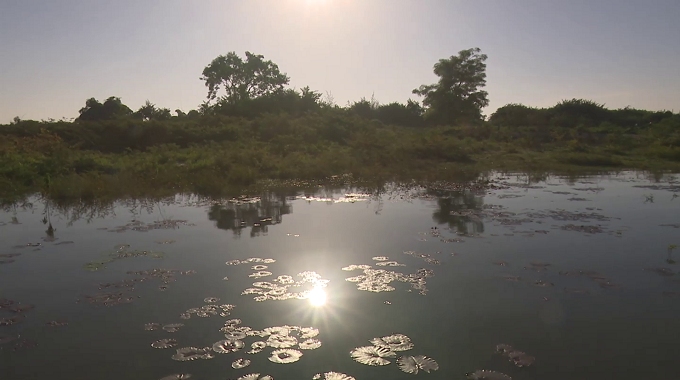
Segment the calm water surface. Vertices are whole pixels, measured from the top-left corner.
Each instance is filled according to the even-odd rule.
[[[159,379],[172,374],[192,374],[192,379],[235,379],[255,372],[278,380],[307,379],[333,371],[360,379],[462,379],[477,370],[501,371],[514,379],[680,379],[680,274],[680,252],[671,245],[680,245],[680,187],[671,176],[654,183],[638,172],[572,181],[558,177],[530,184],[524,176],[494,177],[491,188],[461,191],[448,185],[409,189],[397,188],[367,195],[354,188],[272,192],[239,201],[208,201],[184,195],[158,201],[128,200],[110,204],[64,207],[36,198],[0,213],[0,320],[25,315],[25,319],[0,328],[0,379]],[[414,347],[387,355],[387,366],[370,366],[354,360],[349,351],[372,344],[371,339],[403,333]],[[224,333],[244,335],[244,348],[232,353],[213,353],[192,361],[172,360],[178,348],[209,347],[226,338]],[[397,364],[398,357],[422,355],[434,359],[439,369],[406,374]],[[289,364],[270,361],[273,350],[311,338],[322,342],[316,350],[290,346],[278,358],[302,356]],[[503,343],[536,359],[531,365],[520,368],[494,348]],[[144,330],[147,323],[184,324],[176,332]],[[155,349],[150,344],[162,339],[175,339],[176,347]],[[248,353],[255,341],[270,342],[260,353]],[[293,328],[283,333],[277,326],[313,327],[318,333]],[[231,364],[242,357],[252,364],[237,370]],[[351,264],[371,266],[369,270],[352,269]],[[68,324],[50,327],[51,320]]]

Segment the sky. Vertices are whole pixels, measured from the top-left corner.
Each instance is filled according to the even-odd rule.
[[[306,86],[332,97],[339,106],[373,96],[381,103],[418,99],[411,89],[437,81],[431,67],[440,59],[455,55],[461,50],[478,46],[487,56],[487,87],[490,104],[483,112],[488,115],[508,102],[546,108],[564,99],[585,98],[613,108],[629,107],[680,112],[680,1],[676,0],[223,0],[0,0],[0,124],[15,118],[40,120],[77,117],[87,98],[94,97],[102,101],[113,95],[135,111],[147,100],[159,106],[187,111],[197,108],[206,99],[207,89],[199,78],[203,69],[216,57],[234,51],[243,57],[246,50],[263,55],[290,76],[293,89]]]

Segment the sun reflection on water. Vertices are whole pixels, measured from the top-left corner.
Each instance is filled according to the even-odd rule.
[[[313,306],[322,306],[326,303],[327,297],[326,292],[320,287],[315,287],[309,294],[308,298],[310,302]]]

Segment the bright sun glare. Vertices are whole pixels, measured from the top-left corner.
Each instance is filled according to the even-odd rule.
[[[326,302],[327,297],[325,292],[322,288],[318,287],[315,287],[309,294],[309,299],[310,303],[314,306],[321,306],[325,304]]]

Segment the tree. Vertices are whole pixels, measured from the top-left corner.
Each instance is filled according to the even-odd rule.
[[[152,120],[169,120],[171,117],[171,113],[169,109],[165,108],[158,108],[152,103],[147,99],[145,103],[136,113],[135,111],[134,116],[141,119],[145,121]]]
[[[131,115],[133,113],[131,109],[122,103],[119,97],[110,96],[103,104],[93,98],[91,98],[86,101],[86,106],[80,109],[80,116],[76,119],[79,121],[95,121],[112,119]]]
[[[478,121],[482,119],[481,108],[488,106],[487,92],[479,89],[486,85],[486,55],[481,53],[480,48],[472,48],[458,52],[458,56],[452,56],[448,59],[442,59],[434,65],[434,73],[440,78],[437,84],[423,85],[413,91],[413,93],[424,97],[423,104],[427,107],[426,118],[437,123],[454,123]]]
[[[230,52],[225,56],[217,56],[203,71],[201,79],[208,88],[208,101],[215,100],[220,89],[224,89],[225,95],[220,99],[232,104],[242,100],[247,100],[281,91],[284,85],[289,84],[289,77],[284,73],[280,72],[278,66],[271,61],[264,60],[264,56],[247,52],[245,61],[234,52]]]

